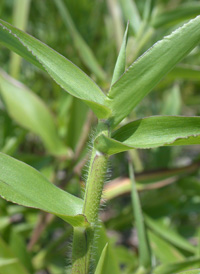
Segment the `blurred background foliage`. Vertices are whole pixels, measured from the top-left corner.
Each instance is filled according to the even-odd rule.
[[[98,0],[94,1],[84,0],[42,0],[0,0],[0,15],[2,19],[26,31],[65,56],[79,67],[99,84],[106,93],[109,89],[112,74],[127,22],[129,20],[129,36],[127,46],[127,67],[157,41],[200,13],[200,2],[188,0]],[[24,85],[25,93],[17,93],[17,84],[5,76],[11,86],[6,86],[0,76],[0,151],[19,159],[39,170],[53,183],[78,196],[82,196],[83,179],[86,171],[85,164],[88,158],[89,145],[96,119],[87,106],[64,91],[42,71],[18,57],[2,46],[0,56],[1,68]],[[186,269],[200,268],[200,224],[200,146],[189,146],[187,147],[166,147],[147,150],[132,150],[129,155],[134,166],[136,185],[140,195],[141,204],[152,252],[152,265],[157,268],[151,273],[170,274],[179,272]],[[41,273],[60,274],[69,272],[65,266],[69,264],[72,234],[71,227],[56,217],[33,209],[15,205],[0,199],[0,274],[10,274]],[[105,226],[115,260],[117,261],[122,273],[133,273],[137,268],[139,259],[138,250],[138,240],[131,200],[131,185],[128,173],[128,157],[126,152],[111,157],[108,181],[105,185],[104,197],[100,217]],[[196,116],[200,115],[200,46],[197,46],[179,65],[174,68],[128,117],[121,124],[139,118],[154,115],[175,115]],[[57,155],[48,142],[48,137],[44,137],[42,129],[49,131],[48,126],[40,123],[40,114],[37,125],[31,122],[27,109],[33,109],[33,113],[37,112],[38,104],[42,104],[50,120],[50,128],[55,134],[55,139],[66,153]],[[6,96],[5,89],[10,90],[10,96]],[[32,94],[28,97],[26,89]]]

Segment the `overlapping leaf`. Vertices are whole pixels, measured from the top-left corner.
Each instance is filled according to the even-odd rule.
[[[120,128],[113,133],[111,138],[101,135],[95,140],[95,145],[98,150],[110,155],[131,149],[135,148],[144,149],[157,147],[162,146],[168,146],[187,145],[200,144],[200,117],[167,116],[155,116],[134,121]]]
[[[31,167],[11,157],[4,154],[0,153],[0,195],[5,199],[14,203],[20,204],[24,206],[40,209],[44,211],[49,212],[58,216],[67,222],[74,226],[83,226],[87,224],[86,218],[82,215],[82,211],[83,201],[80,199],[62,190],[51,183],[41,174],[37,171]]]
[[[57,134],[57,130],[54,122],[53,117],[47,107],[40,98],[21,83],[12,78],[0,69],[0,93],[6,105],[9,115],[18,123],[23,127],[31,131],[41,137],[49,152],[56,155],[60,154],[62,155],[67,154],[67,150],[61,142],[60,138]]]
[[[158,42],[144,54],[133,63],[116,83],[110,89],[107,100],[107,104],[112,110],[113,116],[110,120],[110,122],[113,127],[117,125],[122,119],[126,117],[137,104],[150,92],[167,73],[191,51],[200,41],[200,16],[198,16],[162,40]]]
[[[74,96],[82,100],[90,106],[97,116],[99,118],[106,118],[110,113],[109,108],[104,105],[104,101],[106,97],[99,87],[82,71],[70,61],[52,49],[38,40],[24,32],[1,20],[0,21],[0,43],[5,46],[12,50],[35,65],[41,68],[43,67],[49,74],[61,87]]]

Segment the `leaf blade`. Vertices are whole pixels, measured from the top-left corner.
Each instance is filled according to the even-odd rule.
[[[149,228],[163,239],[169,242],[179,248],[183,250],[187,251],[192,254],[195,254],[196,249],[195,248],[195,247],[173,229],[170,229],[162,223],[153,219],[146,215],[145,218],[145,222]]]
[[[117,81],[124,72],[125,71],[126,61],[126,51],[127,37],[129,24],[128,23],[124,34],[124,35],[121,47],[116,63],[114,70],[112,79],[111,84],[112,85]]]
[[[153,252],[157,258],[158,258],[161,263],[173,263],[183,261],[185,258],[181,252],[171,244],[160,237],[154,233],[150,231],[148,231],[148,235],[150,239],[151,245]]]
[[[112,109],[113,117],[110,118],[110,122],[113,128],[125,117],[129,114],[132,109],[150,92],[168,72],[190,52],[200,41],[200,16],[199,16],[184,25],[162,40],[157,43],[134,62],[121,77],[111,88],[109,92],[108,97],[106,100],[107,104]]]
[[[111,138],[101,135],[95,139],[95,145],[98,150],[108,154],[109,155],[135,148],[143,149],[147,149],[162,146],[187,145],[200,144],[200,117],[167,116],[154,116],[146,118],[140,119],[130,123],[120,128],[113,133]]]
[[[190,268],[195,268],[200,266],[199,259],[200,258],[193,258],[193,257],[191,258],[186,260],[182,262],[171,264],[164,264],[159,266],[155,268],[154,273],[157,274],[170,274],[172,273],[187,274],[187,270],[186,272],[179,272],[186,270]],[[191,274],[199,274],[200,272],[190,272],[192,273],[188,272]]]
[[[137,34],[141,25],[141,20],[139,12],[137,6],[134,1],[128,0],[126,1],[120,0],[120,4],[126,21],[130,21],[130,25],[134,33]]]
[[[12,78],[2,70],[0,70],[0,93],[6,105],[9,114],[18,124],[36,134],[42,139],[45,145],[49,152],[55,155],[64,155],[67,153],[67,149],[61,141],[57,133],[57,129],[53,119],[53,117],[49,110],[42,100],[35,94],[24,85],[20,82]]]
[[[103,249],[99,260],[95,271],[95,274],[98,274],[105,273],[104,268],[104,266],[107,254],[108,244],[107,242],[105,246]]]
[[[147,269],[151,268],[151,252],[149,244],[149,241],[143,217],[143,215],[140,200],[136,187],[136,183],[135,181],[133,168],[131,163],[129,163],[129,174],[131,182],[131,194],[132,206],[134,214],[134,216],[138,238],[139,244],[139,257],[140,267],[145,267],[143,268]]]
[[[64,90],[68,92],[72,95],[82,100],[92,108],[92,109],[99,118],[103,118],[107,117],[110,113],[109,108],[104,105],[104,101],[106,97],[99,87],[82,71],[70,61],[43,43],[33,37],[2,20],[0,20],[0,42],[5,46],[14,51],[26,59],[30,62],[39,67],[44,69]]]
[[[0,153],[0,195],[5,199],[14,203],[18,203],[24,206],[31,207],[43,210],[51,213],[56,215],[64,220],[74,226],[84,226],[87,222],[82,214],[83,201],[80,199],[60,189],[51,183],[41,174],[36,170],[29,166],[13,158],[2,153]]]

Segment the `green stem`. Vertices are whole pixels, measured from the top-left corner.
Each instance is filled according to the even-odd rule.
[[[108,156],[98,151],[93,147],[89,168],[85,194],[84,200],[83,213],[87,218],[87,219],[90,224],[90,228],[75,228],[74,231],[73,247],[72,254],[72,274],[88,274],[91,267],[91,257],[93,249],[94,243],[95,234],[95,230],[98,220],[98,215],[99,209],[103,188],[104,181],[107,169]],[[108,127],[104,122],[100,122],[97,128],[97,136],[102,133],[108,136],[109,132]]]

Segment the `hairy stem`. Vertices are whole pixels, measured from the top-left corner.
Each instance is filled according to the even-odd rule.
[[[87,228],[75,228],[74,231],[73,247],[72,256],[72,274],[88,274],[91,267],[91,256],[93,248],[95,235],[95,230],[98,220],[98,215],[99,209],[103,188],[104,181],[107,169],[108,156],[98,151],[93,147],[89,168],[88,172],[88,176],[86,184],[86,188],[84,200],[83,213],[87,218],[91,226]],[[100,122],[97,128],[97,135],[103,133],[108,136],[108,127],[105,123]]]

